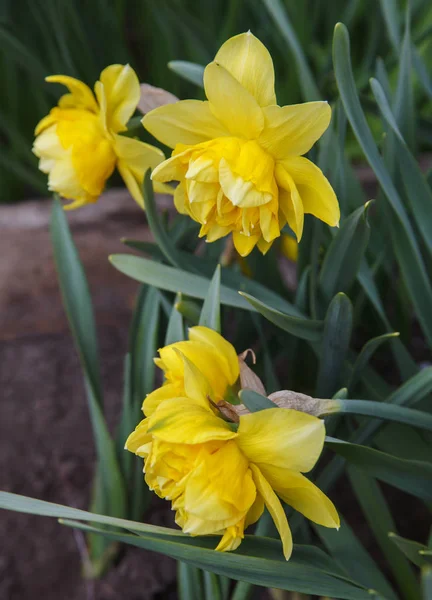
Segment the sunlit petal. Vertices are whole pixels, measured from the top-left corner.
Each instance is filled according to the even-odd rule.
[[[251,464],[250,467],[253,475],[253,479],[256,486],[257,490],[264,500],[264,502],[274,522],[280,536],[282,543],[284,556],[287,561],[290,558],[293,546],[291,533],[285,513],[279,499],[266,479],[256,465]]]
[[[215,116],[226,128],[233,135],[238,135],[251,139],[257,138],[264,126],[264,117],[261,108],[253,96],[222,66],[213,61],[206,68],[204,74],[204,83],[206,95],[209,101],[211,110]]]
[[[265,410],[240,416],[238,432],[238,445],[251,462],[261,465],[269,465],[302,472],[307,472],[311,470],[319,458],[323,447],[325,435],[325,429],[323,421],[313,416],[296,410],[277,408]]]
[[[212,112],[207,101],[185,100],[163,106],[150,111],[142,120],[143,126],[159,141],[172,148],[178,144],[193,145],[215,138],[229,135],[228,131]]]
[[[327,102],[311,102],[295,105],[288,105],[283,107],[275,106],[270,106],[263,109],[265,120],[265,127],[259,138],[260,144],[277,159],[282,159],[292,155],[296,156],[305,154],[323,134],[329,125],[331,117],[331,109]]]
[[[254,97],[261,106],[266,106],[276,104],[276,98],[274,88],[274,71],[272,59],[267,49],[251,32],[248,32],[232,37],[223,44],[219,50],[215,58],[215,62],[221,64]]]

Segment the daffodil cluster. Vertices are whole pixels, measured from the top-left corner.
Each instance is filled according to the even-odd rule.
[[[171,501],[177,524],[187,533],[194,535],[216,534],[221,537],[216,549],[220,551],[235,550],[241,542],[245,528],[256,522],[267,506],[280,535],[286,560],[290,557],[292,550],[291,532],[280,499],[315,522],[328,527],[339,527],[339,519],[334,505],[304,474],[312,469],[322,451],[325,433],[323,420],[295,410],[276,408],[240,416],[238,424],[225,420],[216,405],[233,394],[238,386],[239,362],[234,347],[214,330],[199,326],[189,329],[189,340],[175,343],[161,349],[156,363],[164,372],[164,384],[145,398],[143,409],[146,417],[128,438],[125,448],[144,458],[145,479],[149,487],[161,497]]]
[[[39,168],[49,175],[49,189],[72,201],[65,208],[74,209],[89,203],[95,203],[103,190],[106,182],[116,167],[124,180],[131,194],[140,206],[144,207],[141,187],[144,174],[148,168],[154,168],[165,159],[160,149],[132,138],[118,134],[127,130],[127,123],[135,111],[140,98],[140,85],[136,75],[129,65],[112,65],[103,70],[95,86],[95,93],[84,83],[72,77],[61,75],[47,77],[47,82],[64,84],[70,92],[61,97],[58,104],[36,127],[33,151],[40,159]],[[156,191],[171,193],[171,188],[165,185],[155,184]]]
[[[312,102],[281,107],[277,105],[274,84],[274,71],[271,56],[263,44],[249,32],[232,38],[222,45],[215,58],[204,70],[204,84],[207,101],[187,100],[156,108],[144,117],[143,124],[157,139],[173,149],[172,157],[158,166],[153,173],[153,180],[158,182],[179,181],[174,197],[176,209],[201,224],[200,234],[210,242],[232,233],[235,247],[242,256],[248,255],[255,246],[265,253],[287,223],[300,242],[305,213],[310,213],[331,226],[338,225],[340,217],[338,202],[331,186],[319,168],[303,156],[324,133],[331,119],[331,110],[327,102]]]

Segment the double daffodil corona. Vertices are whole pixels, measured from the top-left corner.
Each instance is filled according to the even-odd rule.
[[[238,425],[225,420],[215,405],[235,392],[239,377],[239,362],[233,346],[213,330],[199,326],[189,329],[189,340],[175,343],[161,349],[156,363],[164,372],[165,380],[162,386],[147,396],[142,407],[146,417],[128,438],[125,448],[144,458],[145,481],[159,496],[171,501],[178,525],[187,533],[194,535],[214,534],[222,536],[215,550],[226,551],[237,549],[244,535],[245,528],[258,521],[266,505],[281,537],[285,559],[289,559],[292,551],[291,533],[280,499],[317,523],[329,527],[339,527],[339,517],[333,504],[304,474],[312,469],[321,453],[325,435],[324,422],[316,417],[294,410],[275,408],[240,416]]]
[[[46,77],[47,82],[64,84],[70,92],[62,96],[57,105],[36,126],[33,152],[40,160],[39,169],[49,175],[48,185],[49,189],[72,201],[65,208],[74,209],[89,203],[95,203],[103,190],[106,182],[116,167],[124,180],[131,194],[140,206],[144,207],[141,186],[145,171],[149,168],[154,168],[165,159],[163,152],[155,147],[132,138],[118,134],[127,130],[127,123],[135,111],[140,98],[140,86],[136,74],[129,65],[112,65],[103,70],[95,86],[95,93],[84,83],[72,77],[61,75]],[[155,190],[170,193],[171,187],[155,183]]]
[[[263,44],[249,32],[235,36],[222,45],[215,58],[204,70],[204,84],[207,101],[187,100],[156,108],[144,117],[143,124],[157,139],[173,149],[172,157],[158,166],[153,173],[153,180],[159,182],[180,181],[173,198],[177,209],[201,224],[200,234],[210,242],[232,233],[235,246],[240,255],[247,256],[256,245],[264,254],[287,222],[299,241],[303,233],[304,213],[310,213],[331,226],[338,225],[340,217],[338,201],[331,186],[319,168],[303,156],[324,133],[331,119],[331,110],[327,102],[315,102],[279,107],[277,103],[274,88],[274,71],[271,56]]]

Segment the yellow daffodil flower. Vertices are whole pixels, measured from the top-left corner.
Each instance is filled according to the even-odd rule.
[[[327,102],[312,102],[281,107],[276,104],[273,62],[265,46],[249,32],[235,36],[222,45],[215,58],[204,70],[204,84],[207,101],[187,100],[156,108],[144,117],[143,124],[156,138],[174,150],[171,157],[154,170],[152,180],[162,182],[176,180],[180,182],[174,196],[175,208],[201,224],[200,236],[206,236],[209,243],[232,232],[235,246],[240,255],[247,256],[256,245],[264,254],[287,222],[300,242],[303,229],[304,213],[310,213],[331,226],[337,226],[340,218],[339,205],[333,189],[319,168],[303,156],[324,133],[330,122],[331,110]]]
[[[149,168],[154,168],[165,159],[163,152],[157,148],[137,140],[117,134],[127,130],[127,123],[134,112],[140,99],[140,86],[136,74],[129,65],[112,65],[103,70],[95,86],[95,93],[84,83],[72,77],[61,75],[47,76],[46,81],[65,85],[70,92],[61,97],[57,106],[39,122],[35,130],[34,154],[40,158],[39,169],[49,175],[48,188],[73,202],[64,207],[68,209],[74,209],[89,203],[95,203],[103,190],[106,182],[116,167],[124,180],[131,194],[140,206],[144,208],[141,186],[145,171]],[[156,183],[155,190],[170,193],[170,187]]]
[[[294,410],[275,408],[240,416],[238,424],[228,422],[214,406],[235,386],[239,377],[239,363],[233,346],[213,330],[200,326],[190,329],[188,341],[178,342],[161,349],[156,363],[164,371],[165,384],[145,398],[143,409],[146,417],[128,438],[126,448],[144,459],[145,481],[160,497],[171,500],[177,523],[185,532],[194,535],[214,534],[222,536],[216,550],[227,551],[236,549],[244,536],[244,529],[258,520],[266,505],[281,536],[285,558],[289,560],[292,550],[291,532],[280,499],[317,523],[329,527],[339,527],[339,518],[333,503],[303,474],[312,469],[321,453],[325,435],[324,422],[316,417]]]

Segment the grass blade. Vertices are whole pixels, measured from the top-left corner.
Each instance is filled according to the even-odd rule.
[[[338,292],[347,293],[356,278],[369,240],[370,228],[367,219],[368,209],[371,203],[367,202],[364,206],[357,209],[344,221],[329,247],[326,253],[319,277],[319,286],[327,302]]]
[[[346,442],[332,438],[326,438],[326,445],[339,455],[344,457],[349,463],[365,470],[367,474],[428,502],[432,502],[432,464],[427,462],[402,459],[368,447]]]
[[[201,65],[187,61],[174,60],[168,63],[168,68],[175,73],[184,79],[196,85],[201,88],[204,88],[203,77],[204,71],[204,67]]]
[[[326,316],[320,353],[320,363],[317,381],[317,390],[316,395],[319,397],[330,398],[342,386],[343,366],[348,351],[352,330],[352,305],[350,300],[345,294],[339,293],[334,297],[329,306]]]
[[[208,291],[203,304],[199,320],[199,325],[210,328],[220,333],[221,320],[220,315],[220,291],[221,269],[218,264],[209,286]]]
[[[298,75],[298,81],[303,93],[304,101],[321,100],[321,95],[315,81],[311,70],[304,55],[303,50],[299,42],[294,29],[280,0],[262,0],[263,3],[273,20],[275,25],[278,29],[289,47],[294,57],[295,62]]]
[[[283,313],[267,305],[250,295],[240,291],[240,296],[244,298],[253,308],[278,327],[286,331],[299,338],[311,341],[318,341],[322,338],[323,325],[323,321],[314,320],[296,317]]]
[[[351,484],[357,499],[393,574],[393,576],[406,600],[416,600],[421,595],[417,579],[408,561],[397,550],[390,540],[388,534],[396,528],[385,499],[378,484],[361,470],[354,467],[348,467],[348,474]]]
[[[430,310],[432,303],[432,289],[414,233],[399,195],[379,154],[372,135],[360,105],[352,72],[350,60],[350,45],[348,31],[340,22],[335,28],[333,48],[333,56],[336,80],[343,104],[347,115],[358,141],[384,192],[394,212],[391,230],[396,256],[408,291],[425,335],[430,345],[432,345],[432,314]]]

